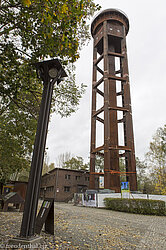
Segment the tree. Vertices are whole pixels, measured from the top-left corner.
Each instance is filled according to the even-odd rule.
[[[104,170],[104,157],[96,154],[95,163],[95,171],[98,172],[103,172]]]
[[[0,48],[0,57],[1,81],[0,85],[1,99],[3,105],[3,109],[6,109],[11,101],[21,108],[29,112],[28,113],[33,114],[30,110],[27,104],[27,95],[29,94],[31,98],[40,100],[41,89],[40,85],[32,68],[32,64],[40,59],[59,57],[64,65],[68,65],[67,69],[69,78],[65,85],[61,84],[54,90],[54,97],[56,97],[56,111],[63,116],[69,115],[70,113],[75,111],[84,88],[79,89],[75,83],[74,68],[72,64],[79,56],[79,50],[85,43],[89,37],[88,26],[85,21],[92,16],[95,10],[99,9],[99,6],[94,4],[92,0],[85,1],[81,0],[65,0],[61,1],[57,0],[52,0],[48,1],[42,0],[10,0],[6,1],[2,0],[0,6],[0,35],[1,39]]]
[[[152,139],[152,142],[150,142],[149,152],[146,154],[148,165],[148,166],[150,169],[150,174],[153,180],[155,187],[155,192],[158,194],[166,194],[166,126],[165,124],[163,128],[160,127],[156,132]]]
[[[85,1],[79,0],[62,0],[64,1],[54,0],[47,1],[41,0],[10,0],[6,1],[2,0],[0,3],[0,80],[0,134],[1,141],[0,148],[0,179],[6,180],[12,172],[29,166],[29,160],[32,150],[36,127],[40,101],[41,100],[42,86],[36,76],[33,65],[34,62],[47,58],[59,57],[65,67],[68,74],[68,78],[65,82],[55,87],[53,96],[52,107],[52,112],[55,111],[62,116],[67,116],[76,111],[81,97],[85,90],[84,84],[79,88],[76,84],[73,64],[79,56],[79,51],[89,37],[88,28],[86,21],[99,7],[90,0]],[[16,117],[12,117],[14,113],[17,113]]]
[[[45,162],[44,162],[42,171],[42,175],[43,175],[47,173],[55,168],[55,164],[53,163],[49,164],[49,165]]]
[[[144,183],[146,175],[146,172],[147,166],[144,161],[141,161],[137,156],[136,158],[136,165],[137,181],[137,191],[139,191],[143,192],[144,188]]]
[[[70,152],[65,152],[67,153],[63,153],[59,155],[58,156],[56,160],[56,163],[58,167],[63,167],[63,166],[65,162],[70,160],[71,158],[72,157]]]
[[[54,0],[47,1],[39,0],[12,0],[4,1],[2,0],[0,8],[0,35],[1,39],[0,48],[0,54],[1,62],[0,66],[1,72],[1,83],[0,87],[1,95],[1,100],[5,109],[6,109],[11,101],[15,103],[18,106],[27,110],[32,114],[29,109],[29,105],[25,105],[27,101],[27,95],[28,93],[36,99],[38,99],[41,92],[41,88],[39,83],[36,78],[35,72],[32,69],[32,64],[40,59],[57,57],[61,58],[63,64],[68,65],[67,69],[69,78],[67,82],[58,86],[54,92],[54,97],[56,97],[56,111],[65,116],[75,111],[84,88],[79,89],[75,84],[74,67],[70,63],[75,62],[79,55],[79,50],[85,43],[89,37],[88,26],[85,21],[93,14],[95,10],[99,9],[98,5],[95,5],[92,0],[85,1],[81,0],[62,0],[64,1]],[[23,95],[19,96],[20,91]]]
[[[64,161],[63,168],[65,168],[75,170],[87,170],[88,168],[88,164],[84,164],[83,162],[83,158],[81,157],[75,156],[77,157],[73,157],[69,160],[65,162]]]
[[[152,194],[154,191],[154,184],[150,174],[148,170],[148,166],[146,161],[144,160],[145,161],[140,160],[137,156],[136,159],[136,164],[137,180],[137,187],[138,191],[149,194]]]
[[[4,112],[0,117],[0,178],[1,182],[5,182],[5,181],[10,179],[11,174],[15,173],[17,177],[19,171],[26,169],[30,166],[30,158],[32,150],[32,144],[34,139],[35,127],[34,125],[35,121],[34,119],[31,119],[26,116],[24,112],[20,112],[11,105],[10,109]]]
[[[120,181],[122,182],[126,182],[126,170],[125,159],[121,158],[119,158],[119,169],[121,173],[120,176]]]
[[[41,57],[44,58],[48,56],[53,57],[56,55],[68,61],[73,62],[79,57],[78,49],[85,44],[86,39],[89,37],[88,28],[86,21],[89,17],[93,15],[95,10],[99,9],[99,6],[94,4],[92,0],[52,0],[48,1],[42,0],[10,0],[6,1],[2,0],[0,8],[1,14],[0,25],[1,32],[0,34],[3,39],[2,44],[13,44],[15,51],[26,55],[26,53],[31,55],[31,57],[35,60]]]

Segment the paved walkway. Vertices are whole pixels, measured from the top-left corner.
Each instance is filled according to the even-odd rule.
[[[110,249],[145,249],[162,250],[166,249],[166,217],[162,216],[148,216],[125,213],[102,209],[82,207],[73,206],[72,204],[59,203],[55,203],[55,236],[48,235],[43,232],[41,234],[45,241],[36,249],[60,249],[64,250],[77,249],[101,250]],[[19,233],[22,217],[22,213],[16,212],[0,212],[0,248],[4,250],[8,240],[11,237],[17,236]]]
[[[81,249],[131,249],[166,249],[166,217],[153,216],[149,216],[125,213],[102,209],[93,208],[77,207],[70,204],[66,204],[56,203],[55,206],[56,216],[55,222],[57,222],[55,225],[56,235],[68,241],[71,241],[73,245],[77,246]]]

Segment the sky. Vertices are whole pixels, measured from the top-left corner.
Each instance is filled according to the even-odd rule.
[[[127,37],[127,47],[129,71],[133,121],[134,135],[136,156],[143,160],[145,154],[148,150],[150,141],[158,128],[163,127],[166,122],[166,115],[165,111],[166,105],[166,11],[166,0],[96,0],[95,3],[102,6],[102,10],[110,8],[116,8],[125,12],[129,18],[130,28]],[[67,118],[61,118],[54,113],[49,124],[49,130],[47,138],[47,162],[57,164],[57,157],[61,154],[69,152],[74,156],[82,156],[86,164],[90,155],[91,102],[92,82],[92,57],[93,49],[92,38],[88,45],[83,48],[80,54],[80,58],[76,63],[76,80],[78,85],[82,83],[87,84],[86,92],[81,100],[78,111]]]

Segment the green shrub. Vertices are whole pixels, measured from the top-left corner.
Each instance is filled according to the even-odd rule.
[[[120,211],[132,213],[142,214],[155,215],[166,215],[166,210],[165,203],[164,201],[156,200],[137,199],[130,199],[112,198],[105,198],[104,201],[105,206],[108,210],[109,209],[117,211]]]

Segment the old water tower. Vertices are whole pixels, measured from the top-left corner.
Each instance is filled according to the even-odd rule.
[[[115,190],[115,192],[120,192],[120,175],[125,173],[126,179],[130,184],[130,190],[137,190],[135,153],[131,104],[129,75],[126,43],[126,39],[129,29],[129,21],[126,15],[122,11],[115,9],[106,9],[97,15],[92,22],[91,27],[91,33],[94,40],[93,51],[93,69],[92,92],[92,104],[91,127],[91,139],[90,162],[90,189],[94,189],[95,185],[95,177],[98,175],[104,175],[104,188]],[[102,172],[97,171],[96,166],[96,155],[99,155],[104,158],[104,171]],[[120,163],[122,158],[126,169],[120,172]]]

